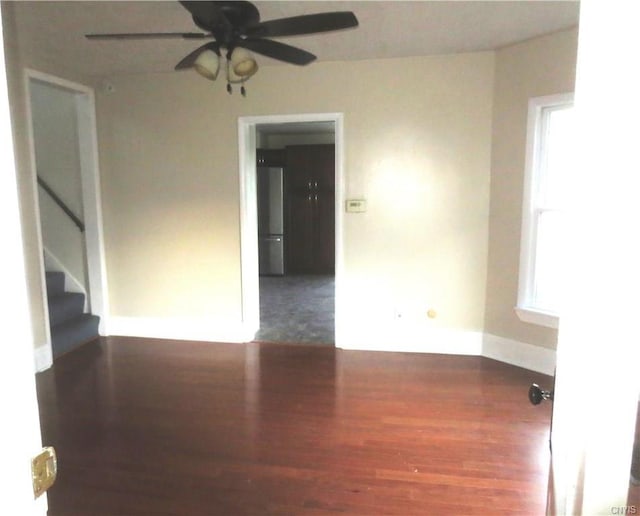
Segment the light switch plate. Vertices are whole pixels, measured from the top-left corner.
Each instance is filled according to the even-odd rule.
[[[366,212],[366,200],[360,199],[351,199],[346,201],[346,211],[350,213],[357,213]]]

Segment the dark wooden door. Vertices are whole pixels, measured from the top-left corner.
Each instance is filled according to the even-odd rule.
[[[335,149],[333,145],[301,145],[287,147],[286,183],[287,187],[287,199],[286,208],[287,214],[286,239],[287,273],[334,273],[335,267]]]
[[[256,151],[256,162],[258,167],[281,167],[285,166],[286,162],[286,153],[284,149],[268,149],[258,148]]]
[[[287,252],[286,273],[304,273],[313,272],[315,260],[314,255],[315,251],[314,242],[311,236],[314,232],[314,217],[315,207],[312,194],[307,192],[298,192],[294,191],[289,197],[289,207],[291,215],[288,230],[285,235],[285,242],[287,245]]]
[[[322,190],[315,194],[314,193],[316,233],[317,232],[316,240],[314,269],[319,273],[334,273],[335,269],[335,194],[333,190]]]

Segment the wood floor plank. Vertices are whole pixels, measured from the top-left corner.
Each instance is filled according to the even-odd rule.
[[[59,458],[59,479],[49,494],[49,515],[153,515],[376,514],[544,514],[547,484],[550,405],[529,406],[526,391],[531,382],[550,386],[551,378],[480,357],[344,351],[324,346],[265,344],[225,344],[111,337],[98,340],[85,349],[66,356],[37,378],[43,441],[56,447]]]

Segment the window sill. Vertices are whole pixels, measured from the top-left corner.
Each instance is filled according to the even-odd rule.
[[[515,307],[516,313],[521,321],[529,323],[556,329],[558,328],[559,317],[555,314],[531,308]]]

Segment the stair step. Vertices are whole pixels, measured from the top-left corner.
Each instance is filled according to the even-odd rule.
[[[50,326],[55,326],[79,316],[83,314],[84,310],[85,295],[81,293],[72,293],[67,292],[48,297],[49,316],[50,320]]]
[[[83,314],[79,316],[51,327],[52,343],[52,350],[54,359],[65,353],[69,352],[98,337],[99,317],[91,314]]]
[[[45,271],[46,282],[47,296],[53,296],[64,293],[65,281],[65,276],[63,272],[53,271]]]

